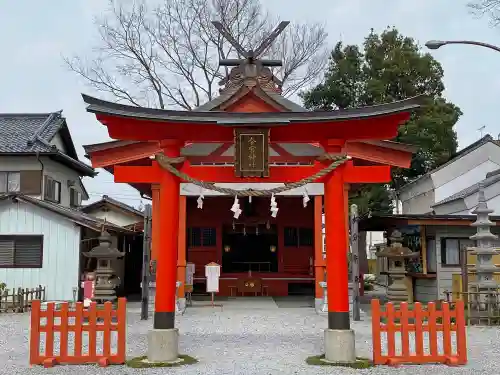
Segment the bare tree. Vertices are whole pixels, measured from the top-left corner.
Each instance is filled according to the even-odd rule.
[[[496,26],[500,24],[500,0],[479,0],[468,3],[469,10],[471,8],[472,13],[480,17],[486,15],[490,20],[492,25]]]
[[[244,48],[252,49],[275,27],[275,21],[262,7],[260,0],[163,0],[161,4],[151,8],[146,5],[147,0],[138,0],[126,5],[118,1],[110,0],[108,12],[94,20],[100,36],[100,44],[94,49],[95,55],[90,59],[84,59],[78,56],[64,59],[70,68],[84,78],[94,89],[112,96],[118,101],[124,101],[134,105],[164,108],[175,107],[190,110],[213,98],[218,91],[218,82],[228,74],[227,68],[219,68],[218,61],[232,56],[241,57],[213,26],[211,20],[218,20]],[[273,72],[283,83],[283,94],[290,95],[310,84],[321,74],[327,62],[326,38],[327,34],[322,24],[299,24],[288,27],[264,55],[283,59],[283,66]]]

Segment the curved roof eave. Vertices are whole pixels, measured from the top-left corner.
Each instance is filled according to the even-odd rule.
[[[209,112],[167,110],[138,107],[105,101],[83,94],[82,98],[87,105],[87,112],[111,116],[134,118],[155,121],[170,121],[178,123],[197,123],[216,124],[228,126],[255,123],[279,123],[283,125],[295,122],[316,122],[335,121],[366,118],[382,116],[412,111],[422,106],[425,96],[420,96],[385,104],[349,109],[330,111],[279,112],[258,113],[213,111]]]

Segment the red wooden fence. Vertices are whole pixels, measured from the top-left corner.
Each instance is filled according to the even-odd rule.
[[[101,366],[106,366],[110,364],[125,364],[126,338],[126,299],[120,297],[116,310],[114,310],[111,302],[105,302],[103,309],[98,309],[96,303],[92,303],[89,309],[85,311],[82,303],[76,303],[75,309],[71,309],[68,302],[62,303],[56,311],[54,303],[48,303],[46,310],[42,310],[41,301],[37,300],[32,302],[30,344],[30,365],[37,365],[42,364],[46,367],[51,367],[57,364],[76,364],[97,363]],[[112,354],[112,336],[116,336],[116,352]],[[60,348],[57,355],[54,350],[55,346]],[[44,342],[44,353],[39,352]],[[84,351],[84,346],[88,347],[88,351]],[[116,335],[111,334],[116,331]],[[97,339],[100,335],[102,339]]]
[[[457,301],[452,310],[446,301],[441,304],[441,310],[437,310],[434,303],[430,302],[425,310],[419,302],[414,304],[414,309],[410,312],[407,303],[401,303],[400,308],[396,309],[392,303],[387,303],[383,311],[378,299],[371,302],[372,314],[373,362],[379,365],[396,365],[404,363],[412,364],[441,363],[452,365],[464,365],[467,361],[466,332],[463,301]],[[400,350],[396,351],[396,338],[398,332],[401,343]],[[456,337],[456,350],[453,352],[452,337]],[[412,337],[415,351],[410,351],[410,343]],[[424,349],[426,338],[428,339],[428,351]],[[386,340],[382,341],[382,332],[386,332]],[[381,347],[384,346],[384,355]]]

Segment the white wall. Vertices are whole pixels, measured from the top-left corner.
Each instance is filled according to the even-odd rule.
[[[66,154],[67,152],[67,150],[61,137],[60,134],[56,134],[53,138],[50,144],[55,146],[62,152]]]
[[[35,269],[21,268],[16,269],[0,268],[0,282],[5,282],[8,288],[34,288],[41,285],[46,287],[46,299],[59,300],[73,300],[73,287],[78,287],[80,234],[81,230],[79,226],[59,215],[27,203],[17,203],[7,200],[0,203],[0,234],[4,235],[15,234],[36,234],[44,236],[43,249],[43,267]]]
[[[80,175],[74,170],[64,165],[54,161],[45,156],[40,156],[40,161],[34,156],[0,156],[0,171],[11,171],[34,170],[42,170],[42,163],[43,165],[43,174],[51,177],[61,183],[61,205],[69,207],[70,203],[70,193],[68,184],[68,180],[72,180],[77,181],[74,187],[84,195],[83,192],[82,184],[78,182]],[[34,196],[38,198],[43,197],[43,189],[41,196]]]
[[[77,190],[83,195],[83,191],[82,186],[78,181],[80,175],[74,170],[64,165],[54,161],[46,157],[41,158],[44,165],[44,175],[47,175],[61,183],[61,200],[60,204],[69,208],[70,204],[70,191],[68,183],[68,180],[77,182],[72,186]]]
[[[410,185],[402,191],[400,192],[399,197],[401,201],[402,209],[402,214],[423,214],[432,211],[431,206],[434,202],[434,193],[433,191],[434,187],[432,179],[430,176],[425,176],[413,184]]]
[[[500,165],[490,160],[488,160],[475,166],[471,166],[471,169],[461,174],[440,186],[436,180],[435,200],[438,202],[451,196],[485,179],[487,174],[488,173],[499,169]],[[465,160],[466,163],[471,164],[470,161]]]
[[[400,192],[399,198],[401,199],[403,208],[403,214],[420,214],[427,213],[432,211],[432,205],[466,188],[483,180],[488,172],[491,172],[500,168],[500,147],[492,142],[488,142],[475,150],[464,155],[459,159],[428,175],[423,177]]]
[[[107,221],[120,226],[125,226],[137,223],[143,220],[143,219],[137,216],[129,214],[124,213],[123,211],[115,210],[108,208],[105,211],[103,208],[99,208],[95,210],[87,210],[86,213],[93,216]]]
[[[434,208],[437,215],[438,214],[445,214],[468,215],[474,210],[478,203],[479,195],[477,191],[469,196],[439,205]],[[495,211],[491,215],[500,215],[500,181],[499,181],[484,188],[484,192],[488,208],[489,208]]]
[[[500,147],[492,142],[488,142],[480,147],[464,155],[459,159],[432,174],[433,183],[436,188],[436,202],[446,198],[484,179],[487,173],[500,168]]]

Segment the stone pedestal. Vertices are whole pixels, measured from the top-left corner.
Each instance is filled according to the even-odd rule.
[[[147,356],[149,362],[172,362],[177,361],[179,356],[178,347],[179,336],[178,329],[174,328],[175,329],[154,329],[148,332],[148,349]]]
[[[148,304],[149,302],[148,310],[150,314],[150,315],[154,314],[155,306],[156,284],[156,282],[150,282],[148,290],[149,288]]]
[[[353,330],[338,330],[326,329],[324,333],[325,345],[325,360],[330,362],[339,363],[353,363],[356,361],[355,338],[355,334]]]

